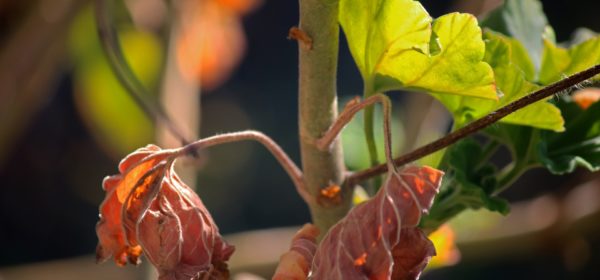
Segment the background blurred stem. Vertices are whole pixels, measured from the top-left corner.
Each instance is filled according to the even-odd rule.
[[[150,119],[158,123],[162,123],[182,144],[186,144],[190,142],[180,128],[173,123],[160,104],[151,101],[146,97],[150,96],[147,89],[143,85],[136,76],[127,62],[121,48],[120,42],[113,18],[114,10],[111,0],[95,0],[95,6],[96,20],[100,42],[107,56],[109,64],[126,91]]]

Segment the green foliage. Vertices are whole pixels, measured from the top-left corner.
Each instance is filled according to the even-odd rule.
[[[420,3],[410,0],[340,0],[340,22],[348,40],[349,47],[364,80],[366,96],[383,91],[402,89],[420,90],[430,93],[444,105],[453,116],[455,130],[568,75],[573,74],[600,63],[600,37],[586,35],[586,40],[579,39],[568,49],[556,45],[553,29],[549,26],[540,2],[536,0],[509,0],[482,20],[483,34],[474,17],[468,14],[452,13],[432,20]],[[442,190],[422,227],[434,228],[465,209],[472,208],[484,208],[506,214],[508,210],[508,203],[495,196],[511,185],[524,171],[537,166],[544,166],[552,172],[560,174],[571,172],[579,165],[594,171],[600,169],[600,103],[594,105],[585,111],[574,105],[570,99],[564,98],[555,103],[548,100],[539,101],[509,115],[496,124],[484,130],[482,135],[486,146],[481,148],[480,140],[466,139],[448,148],[439,166],[447,171]],[[511,150],[512,162],[500,169],[487,162],[501,144]],[[367,110],[365,130],[368,143],[374,141],[371,120]]]
[[[537,146],[538,160],[553,173],[557,174],[561,174],[573,172],[576,167],[580,166],[592,171],[600,170],[600,102],[595,103],[584,111],[571,100],[567,98],[563,98],[557,103],[564,113],[567,121],[566,126],[567,130],[563,133],[558,133],[544,132],[541,136],[541,140]]]
[[[413,89],[441,93],[478,97],[497,100],[497,96],[492,69],[483,60],[485,46],[481,36],[481,31],[474,16],[467,14],[454,13],[442,16],[434,21],[419,2],[411,0],[340,0],[339,20],[347,39],[350,50],[363,78],[365,98],[379,92],[397,89]],[[373,112],[369,107],[365,112],[365,134],[372,165],[377,163],[377,149],[375,143],[373,129]]]
[[[595,37],[580,43],[572,46],[568,49],[556,46],[554,43],[549,40],[544,40],[544,49],[542,62],[542,66],[539,73],[539,83],[546,85],[557,81],[565,77],[586,69],[599,63],[600,63],[600,37]]]
[[[548,21],[543,11],[541,3],[536,0],[505,0],[503,5],[489,14],[481,23],[482,27],[487,27],[501,33],[514,38],[523,44],[532,62],[536,69],[540,67],[543,48],[542,39],[544,33],[551,29],[548,28]]]
[[[411,0],[340,0],[340,22],[348,40],[348,45],[365,82],[367,92],[371,93],[397,89],[419,89],[428,91],[493,99],[497,99],[491,67],[482,61],[485,47],[476,18],[469,14],[454,13],[442,16],[434,21],[432,19],[419,2]]]
[[[486,43],[486,51],[484,61],[493,67],[497,87],[504,94],[499,102],[475,98],[438,94],[434,95],[453,115],[455,122],[455,127],[461,127],[474,120],[482,117],[489,113],[514,101],[538,89],[538,86],[526,80],[524,72],[518,65],[528,65],[528,59],[520,51],[520,42],[490,31],[483,33]],[[564,122],[558,109],[550,103],[541,101],[533,104],[504,118],[499,122],[528,126],[557,131],[562,131]],[[514,55],[515,49],[518,54]]]
[[[489,153],[483,149],[479,143],[471,139],[466,139],[450,147],[447,153],[448,159],[448,167],[442,190],[438,196],[428,216],[423,219],[422,226],[429,228],[436,228],[452,217],[466,209],[478,209],[483,208],[492,211],[498,212],[504,215],[509,212],[509,203],[503,199],[492,196],[498,185],[496,177],[497,168],[488,162],[489,158]]]

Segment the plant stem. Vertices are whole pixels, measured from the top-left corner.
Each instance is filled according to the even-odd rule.
[[[328,229],[344,216],[351,207],[352,187],[342,185],[345,171],[340,140],[334,140],[329,150],[321,151],[315,144],[316,140],[322,137],[337,118],[337,107],[336,84],[339,30],[338,19],[338,0],[299,0],[300,20],[299,29],[309,37],[312,44],[311,48],[299,46],[299,120],[300,144],[305,183],[308,191],[313,197],[317,197],[322,189],[334,184],[342,186],[340,203],[336,205],[321,205],[317,203],[309,204],[313,222],[320,230],[322,236],[327,233]]]
[[[183,144],[189,143],[182,132],[170,119],[161,106],[144,100],[144,96],[149,96],[148,91],[140,81],[139,81],[127,62],[121,47],[117,31],[113,23],[112,13],[113,9],[111,0],[95,0],[95,12],[97,28],[99,39],[106,55],[110,66],[121,84],[125,89],[128,94],[138,106],[151,120],[163,123],[176,138]]]
[[[404,165],[418,159],[444,148],[498,121],[509,114],[527,106],[580,83],[600,73],[600,64],[599,64],[550,85],[521,98],[455,131],[442,138],[421,147],[395,159],[394,163],[398,166]],[[381,174],[387,172],[387,166],[383,164],[352,174],[348,179],[352,184]]]
[[[494,191],[492,195],[495,196],[505,190],[509,187],[524,173],[529,169],[527,166],[523,166],[519,164],[515,164],[515,161],[503,168],[498,176],[498,188]]]
[[[213,146],[228,143],[249,140],[257,141],[268,149],[278,161],[291,178],[300,196],[308,203],[313,203],[314,199],[307,191],[304,182],[302,172],[277,143],[263,133],[256,131],[249,130],[245,131],[221,134],[199,140],[191,143],[178,149],[173,150],[173,156],[176,157],[187,155],[195,155],[203,149]]]
[[[386,107],[391,106],[389,99],[386,95],[382,94],[377,94],[361,101],[359,97],[356,97],[347,103],[337,119],[332,125],[326,133],[321,138],[316,141],[316,145],[320,150],[325,151],[329,149],[331,144],[337,139],[343,129],[353,118],[358,112],[368,106],[372,105],[376,103],[382,103],[382,106]]]
[[[374,106],[368,106],[364,112],[364,117],[363,122],[366,141],[367,146],[369,154],[370,161],[370,165],[373,166],[377,165],[379,163],[376,143],[375,144],[374,125]],[[367,99],[368,98],[374,95],[373,90],[373,86],[371,81],[367,80],[364,85],[363,98]]]

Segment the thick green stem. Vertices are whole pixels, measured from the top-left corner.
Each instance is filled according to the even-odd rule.
[[[325,151],[319,150],[315,141],[322,137],[337,118],[336,76],[337,68],[339,30],[338,21],[338,0],[300,0],[300,22],[299,29],[311,39],[312,45],[299,44],[299,128],[300,132],[302,164],[304,175],[305,185],[312,196],[316,198],[322,189],[334,184],[342,186],[345,171],[343,161],[341,145],[338,139],[333,142],[330,149]],[[329,228],[345,215],[351,206],[352,186],[343,186],[340,194],[342,199],[340,203],[318,203],[318,199],[309,205],[313,222],[321,231],[321,235],[325,234]]]

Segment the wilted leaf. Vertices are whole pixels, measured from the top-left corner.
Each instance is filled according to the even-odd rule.
[[[96,227],[99,243],[97,250],[97,260],[101,262],[113,256],[118,265],[124,265],[128,262],[138,265],[140,256],[143,252],[159,272],[159,279],[187,280],[210,276],[214,279],[228,279],[228,272],[226,263],[234,249],[223,241],[214,222],[198,196],[178,178],[173,169],[173,160],[157,146],[150,145],[134,152],[125,158],[119,165],[120,174],[107,177],[102,184],[107,195],[100,207],[100,220]]]
[[[431,256],[435,254],[433,247],[430,242],[419,229],[415,228],[422,214],[428,211],[441,181],[442,171],[427,167],[406,167],[398,173],[390,172],[385,183],[374,197],[367,201],[354,207],[344,218],[331,228],[320,244],[314,259],[311,274],[313,279],[416,279]]]
[[[294,237],[289,251],[282,255],[275,273],[272,279],[275,280],[302,280],[306,279],[310,270],[314,255],[317,248],[316,239],[319,233],[318,228],[311,224],[306,224],[298,231]]]

